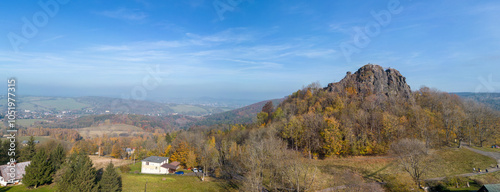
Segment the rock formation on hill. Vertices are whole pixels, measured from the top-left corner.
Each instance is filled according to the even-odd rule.
[[[353,75],[351,72],[347,72],[347,75],[340,82],[327,84],[329,85],[323,89],[334,92],[340,92],[344,91],[355,90],[359,94],[365,96],[369,95],[374,94],[378,96],[383,95],[390,97],[402,97],[407,99],[411,98],[411,91],[410,87],[406,82],[406,78],[400,74],[398,70],[390,68],[385,70],[379,65],[368,64],[362,67],[356,71]]]

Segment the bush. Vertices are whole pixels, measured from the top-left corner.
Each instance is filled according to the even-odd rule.
[[[457,187],[458,184],[458,188],[462,187],[466,187],[467,183],[468,181],[469,183],[469,179],[465,177],[459,177],[455,176],[453,177],[449,177],[445,178],[444,183],[446,186],[453,187]]]
[[[131,170],[129,166],[128,165],[124,165],[120,167],[121,172],[123,173],[127,173]]]

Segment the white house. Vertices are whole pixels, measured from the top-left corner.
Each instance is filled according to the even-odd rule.
[[[161,166],[168,163],[169,161],[169,158],[167,157],[151,156],[144,159],[142,160],[141,171],[141,173],[152,174],[166,174],[168,173],[168,169]]]
[[[0,184],[1,186],[5,186],[8,184],[19,184],[22,179],[25,173],[25,169],[30,163],[30,161],[26,162],[24,162],[18,163],[13,166],[7,165],[1,165],[0,168]],[[15,176],[13,180],[11,177],[11,170],[13,169],[15,173]]]

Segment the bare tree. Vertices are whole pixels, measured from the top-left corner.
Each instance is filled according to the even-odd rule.
[[[420,181],[424,174],[426,173],[428,166],[429,153],[424,142],[414,139],[404,139],[399,141],[392,144],[391,147],[391,152],[398,160],[403,170],[410,174],[415,183],[420,187]]]

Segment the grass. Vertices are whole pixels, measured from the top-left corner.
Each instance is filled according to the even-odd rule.
[[[140,173],[141,171],[141,161],[138,161],[134,164],[130,164],[129,166],[130,170],[129,173],[137,173],[135,172]]]
[[[123,191],[125,192],[129,191],[133,192],[140,191],[144,191],[147,181],[147,191],[215,191],[223,191],[224,189],[222,183],[215,181],[206,181],[202,182],[198,177],[188,176],[166,175],[157,175],[135,174],[130,174],[122,174]]]
[[[49,185],[41,186],[36,189],[29,189],[24,186],[26,185],[18,185],[14,186],[0,187],[0,192],[23,192],[27,191],[46,192],[52,192],[56,190],[55,187],[55,185]]]
[[[109,125],[103,125],[95,127],[89,127],[77,129],[80,135],[85,138],[90,138],[98,136],[102,136],[106,134],[109,136],[119,136],[119,134],[124,133],[131,135],[133,134],[144,133],[144,132],[145,131],[138,127],[130,125],[120,124],[113,124]]]
[[[34,140],[36,140],[40,141],[40,144],[44,143],[48,141],[53,140],[55,140],[50,137],[51,136],[34,136]],[[21,144],[23,140],[29,141],[30,137],[31,136],[21,136],[16,138],[19,143]],[[0,138],[2,140],[7,140],[7,138]]]
[[[446,192],[477,192],[480,188],[481,186],[477,184],[473,183],[475,184],[470,184],[470,187],[458,188],[452,187],[448,187],[441,191]]]
[[[432,178],[436,177],[449,176],[466,173],[471,173],[473,168],[480,168],[483,170],[488,167],[492,165],[496,164],[496,161],[490,157],[484,156],[469,150],[461,148],[450,148],[441,150],[435,152],[437,157],[433,161],[430,168],[430,173],[427,174],[426,178]]]
[[[55,109],[59,111],[62,110],[72,110],[81,109],[87,107],[89,107],[89,105],[75,101],[75,99],[71,98],[54,98],[56,99],[51,99],[35,101],[31,101],[32,105],[37,105],[44,108],[49,109],[55,108]]]
[[[16,119],[16,124],[26,127],[31,127],[35,122],[46,121],[43,119],[18,119],[17,121]]]
[[[122,187],[124,192],[129,192],[144,191],[147,182],[147,192],[164,191],[177,191],[181,192],[200,191],[214,192],[219,191],[227,191],[225,188],[225,183],[218,181],[212,181],[208,180],[202,182],[198,177],[192,176],[164,175],[136,174],[132,172],[136,171],[140,171],[141,162],[136,162],[138,163],[130,165],[131,171],[132,173],[121,173],[122,179]],[[0,187],[0,192],[18,192],[25,191],[48,192],[55,191],[55,185],[42,186],[36,189],[28,189],[23,185],[16,185],[18,186]],[[116,171],[120,172],[119,167]]]
[[[386,186],[397,188],[392,190],[401,191],[406,191],[412,189],[407,187],[415,185],[408,173],[404,172],[398,165],[394,158],[383,156],[381,157],[359,157],[335,158],[311,161],[310,163],[318,167],[321,172],[330,176],[335,179],[327,187],[345,185],[344,181],[340,180],[346,169],[351,170],[360,175],[368,182],[384,182],[388,184]],[[443,177],[472,172],[472,167],[486,168],[497,161],[489,157],[478,154],[466,149],[449,148],[434,151],[434,157],[429,166],[429,171],[424,177],[424,179],[439,177]]]
[[[480,183],[481,184],[493,184],[500,183],[500,171],[496,171],[498,172],[494,172],[485,174],[471,176],[470,178]]]
[[[472,148],[480,150],[487,152],[500,152],[500,149],[496,148],[491,148],[491,146],[486,146],[480,147],[472,146],[474,147],[470,147]]]

